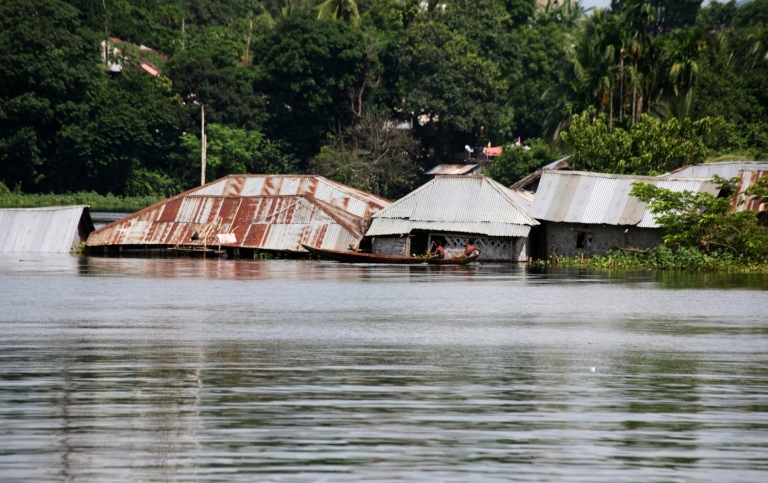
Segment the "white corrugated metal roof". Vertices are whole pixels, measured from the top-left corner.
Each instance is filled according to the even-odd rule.
[[[80,241],[78,228],[87,206],[82,205],[59,207],[8,209],[0,209],[0,252],[69,253]]]
[[[679,178],[704,178],[708,179],[716,175],[726,179],[730,179],[737,176],[740,169],[751,170],[768,170],[768,162],[752,161],[727,161],[725,162],[696,164],[682,168],[676,171],[663,175],[663,177],[672,179]]]
[[[527,214],[525,206],[520,206],[517,201],[520,197],[507,188],[485,176],[439,176],[373,216],[371,226],[366,234],[372,236],[378,236],[408,233],[416,229],[422,230],[484,234],[490,236],[527,236],[531,226],[539,224]]]
[[[719,190],[715,184],[705,179],[673,179],[644,176],[633,176],[572,171],[544,171],[536,194],[529,213],[534,218],[547,221],[588,224],[631,225],[649,228],[658,227],[642,202],[629,195],[633,182],[644,182],[675,191],[707,192],[716,196]]]

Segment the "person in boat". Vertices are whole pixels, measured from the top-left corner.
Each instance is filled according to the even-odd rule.
[[[458,259],[464,259],[476,254],[479,256],[481,253],[480,249],[473,245],[474,240],[469,240],[465,245],[465,251],[461,254],[456,257]]]
[[[428,251],[428,255],[432,258],[439,259],[445,259],[445,251],[442,245],[442,240],[433,240],[430,249],[430,251]]]

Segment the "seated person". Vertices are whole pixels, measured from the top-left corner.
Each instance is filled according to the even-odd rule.
[[[433,240],[432,244],[428,253],[432,258],[439,259],[445,259],[445,251],[442,245],[442,240]]]
[[[467,258],[475,254],[480,255],[481,250],[473,245],[474,241],[475,240],[469,239],[465,246],[465,251],[461,254],[456,257],[458,259],[462,259]]]

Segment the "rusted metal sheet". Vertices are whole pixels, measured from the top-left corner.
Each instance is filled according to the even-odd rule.
[[[298,195],[311,197],[342,208],[359,217],[367,217],[392,204],[388,200],[327,179],[319,176],[305,175],[231,175],[184,193],[184,196],[217,196],[232,197],[255,196],[287,196]]]
[[[177,245],[217,245],[217,234],[235,233],[236,243],[224,245],[249,248],[302,251],[301,244],[311,240],[313,245],[336,249],[345,249],[362,235],[361,218],[326,203],[305,196],[277,196],[228,198],[217,196],[193,196],[175,200],[108,225],[90,235],[87,246],[134,245],[172,246]],[[190,239],[195,231],[199,237],[198,241]],[[175,213],[175,219],[169,219],[171,213]]]
[[[768,211],[768,204],[762,203],[760,199],[745,195],[745,191],[755,184],[758,179],[768,175],[768,168],[759,170],[743,170],[738,173],[739,182],[737,188],[739,195],[734,201],[734,208],[736,212],[747,211]]]
[[[39,208],[0,209],[0,252],[68,253],[88,236],[93,227],[88,207],[83,205],[75,206]]]
[[[409,233],[413,230],[421,230],[483,234],[490,236],[527,236],[531,226],[539,224],[527,214],[526,206],[520,206],[509,189],[484,176],[439,176],[373,216],[371,226],[365,234],[369,236],[379,236]]]
[[[529,212],[532,217],[545,221],[586,224],[629,225],[652,228],[658,227],[644,204],[630,194],[633,182],[644,182],[675,191],[707,192],[714,195],[718,193],[717,185],[707,179],[674,179],[643,176],[631,176],[571,171],[543,171],[540,183]]]

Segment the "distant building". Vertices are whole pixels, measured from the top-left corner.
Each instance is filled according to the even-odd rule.
[[[68,253],[77,249],[80,243],[85,241],[94,228],[88,206],[66,206],[39,208],[0,209],[0,252],[55,253]]]
[[[169,249],[185,251],[200,251],[214,247],[236,255],[246,256],[256,251],[268,251],[306,254],[301,243],[325,249],[344,250],[358,243],[364,232],[371,215],[390,205],[390,201],[319,176],[299,175],[231,175],[173,197],[101,228],[92,233],[87,242],[88,248],[113,252],[124,252],[128,250],[165,252]]]
[[[630,248],[647,249],[661,244],[663,234],[645,204],[629,194],[634,182],[643,182],[674,191],[706,192],[716,196],[719,190],[716,184],[706,179],[668,179],[656,177],[622,175],[556,170],[544,170],[528,214],[542,223],[532,241],[535,258],[547,258],[554,244],[558,255],[572,256],[602,254],[613,248]]]
[[[471,239],[482,251],[481,259],[503,261],[526,261],[528,257],[527,237],[532,227],[539,224],[526,213],[531,199],[519,194],[484,176],[455,176],[439,176],[415,190],[373,216],[365,238],[372,252],[380,254],[408,255],[425,253],[436,239],[443,242],[447,257],[453,257],[463,252],[465,243]]]

